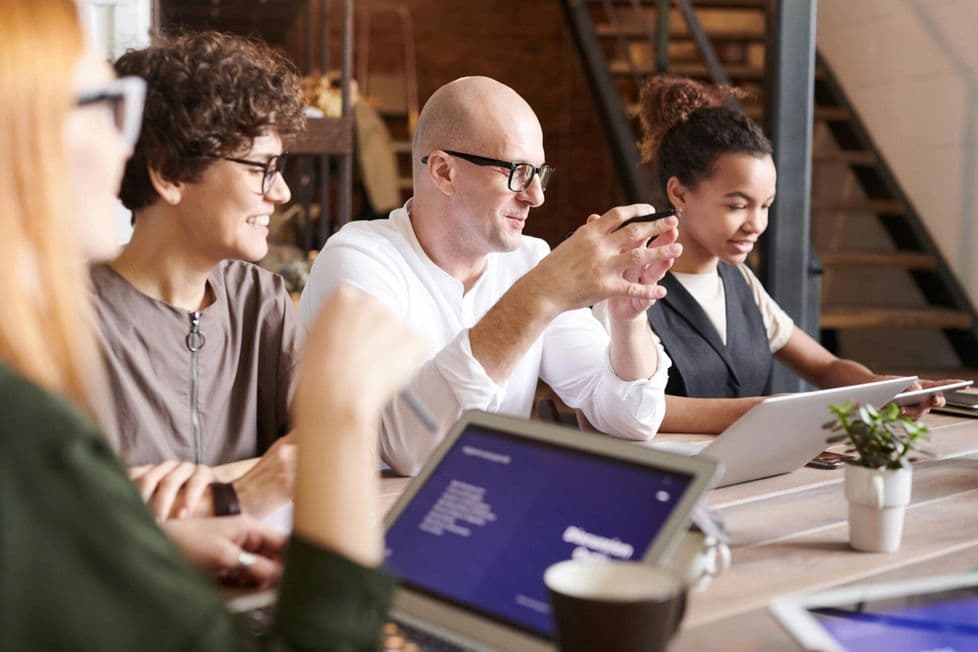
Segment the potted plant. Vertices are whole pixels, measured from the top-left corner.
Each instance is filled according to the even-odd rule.
[[[880,409],[868,404],[858,405],[848,402],[830,407],[837,420],[831,429],[842,434],[829,438],[830,443],[849,441],[858,456],[845,467],[845,492],[849,504],[848,515],[850,544],[854,549],[870,552],[894,552],[900,548],[905,510],[910,501],[912,474],[907,458],[921,440],[926,438],[927,428],[921,423],[901,415],[899,405],[889,404]]]

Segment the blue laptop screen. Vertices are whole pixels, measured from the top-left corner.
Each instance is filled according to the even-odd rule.
[[[404,584],[415,590],[542,637],[553,636],[548,593],[541,577],[548,566],[562,560],[589,556],[641,560],[690,484],[692,475],[565,448],[471,425],[461,435],[388,530],[386,537],[386,565]]]

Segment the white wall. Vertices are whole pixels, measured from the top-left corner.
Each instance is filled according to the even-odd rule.
[[[128,49],[144,47],[149,44],[149,34],[151,23],[151,0],[77,0],[82,21],[86,26],[97,48],[106,58],[115,59]]]
[[[978,305],[978,214],[978,0],[819,0],[817,41],[820,53],[827,60],[885,158],[974,303]]]
[[[105,58],[114,60],[128,49],[146,47],[150,41],[151,13],[151,0],[78,0],[80,17],[97,49]],[[120,201],[117,205],[116,222],[119,243],[127,243],[131,237],[132,232],[130,211],[126,210]]]

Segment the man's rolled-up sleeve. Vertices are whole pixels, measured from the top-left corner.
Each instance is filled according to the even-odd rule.
[[[665,410],[664,392],[671,362],[658,341],[649,330],[649,336],[658,349],[658,367],[649,379],[627,381],[620,379],[615,373],[611,363],[609,349],[610,337],[599,321],[593,317],[589,309],[565,312],[553,321],[544,334],[543,357],[541,376],[568,406],[581,410],[595,428],[608,434],[625,439],[646,440],[654,437],[663,419]]]

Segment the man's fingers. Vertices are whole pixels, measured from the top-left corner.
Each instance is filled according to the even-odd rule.
[[[675,259],[671,258],[664,260],[656,261],[646,266],[642,271],[638,279],[638,282],[647,284],[658,283],[664,276],[667,271],[673,266]]]
[[[608,295],[612,298],[623,298],[634,299],[642,301],[655,301],[664,297],[666,293],[666,289],[658,285],[654,284],[631,282],[621,278],[609,289]]]
[[[645,215],[649,215],[655,212],[655,207],[649,204],[641,203],[615,207],[602,214],[596,221],[603,232],[608,233],[612,232],[620,228],[623,223],[630,219]]]
[[[675,243],[659,247],[633,249],[623,252],[614,258],[612,265],[614,269],[621,271],[634,268],[641,269],[656,262],[666,260],[672,260],[682,254],[682,245]]]
[[[678,228],[671,228],[663,231],[648,245],[652,248],[672,244],[678,240],[679,230]]]
[[[611,244],[616,248],[621,250],[644,245],[650,241],[672,230],[677,230],[678,223],[675,217],[669,217],[653,222],[643,222],[629,224],[611,233],[607,236]]]

